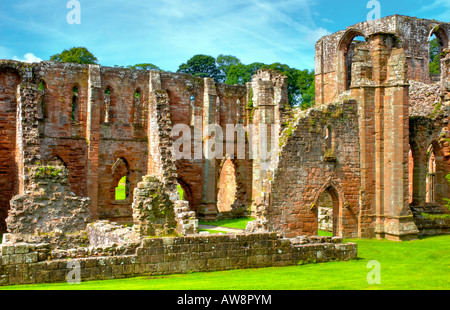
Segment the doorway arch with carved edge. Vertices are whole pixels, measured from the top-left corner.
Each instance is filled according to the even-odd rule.
[[[319,200],[322,194],[328,193],[332,199],[333,209],[333,236],[342,236],[343,230],[343,212],[346,205],[345,199],[343,191],[336,181],[331,177],[329,177],[316,193],[311,207],[316,217],[317,232],[318,230],[318,208]]]

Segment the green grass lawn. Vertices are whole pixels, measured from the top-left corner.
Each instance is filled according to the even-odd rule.
[[[115,190],[115,200],[125,200],[126,198],[126,176],[124,176],[119,182],[118,186]]]
[[[318,231],[318,236],[333,236],[333,233],[325,231],[319,230]]]
[[[208,225],[225,227],[239,229],[245,229],[246,227],[247,222],[255,220],[253,218],[249,217],[244,217],[246,218],[229,219],[211,222],[205,222],[199,221],[200,226],[201,225]]]
[[[125,290],[129,289],[138,290],[283,290],[316,290],[320,289],[333,290],[341,289],[346,290],[413,290],[418,289],[431,290],[450,289],[450,236],[439,236],[404,242],[396,242],[385,240],[344,240],[356,242],[358,246],[358,260],[343,262],[333,262],[286,267],[238,270],[153,277],[143,277],[127,279],[84,282],[79,285],[59,284],[35,285],[4,287],[0,289],[49,290]],[[367,273],[372,270],[367,267],[367,263],[372,260],[377,260],[381,267],[381,284],[367,284]]]

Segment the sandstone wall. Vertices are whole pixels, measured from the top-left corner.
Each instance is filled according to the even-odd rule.
[[[311,109],[299,115],[291,128],[285,131],[281,141],[282,145],[279,163],[274,171],[267,190],[269,195],[266,211],[267,227],[273,231],[281,231],[288,237],[304,234],[311,235],[316,235],[318,230],[318,198],[324,191],[328,191],[334,196],[334,200],[337,205],[338,221],[336,234],[345,237],[356,237],[358,230],[359,198],[360,179],[359,158],[358,115],[357,106],[354,100],[341,104]]]
[[[7,244],[0,245],[0,285],[8,285],[65,282],[69,273],[72,269],[68,263],[79,263],[82,281],[120,278],[196,272],[202,272],[249,268],[292,266],[305,263],[357,259],[357,245],[353,243],[343,244],[341,238],[318,237],[287,239],[279,238],[275,232],[270,234],[222,235],[213,235],[172,238],[156,238],[144,239],[132,253],[124,254],[128,249],[117,247],[112,247],[101,249],[76,249],[65,251],[52,251],[44,244],[30,244],[22,243],[13,245]],[[98,256],[89,257],[94,251]]]

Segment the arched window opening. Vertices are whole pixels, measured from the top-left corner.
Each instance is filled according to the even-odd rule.
[[[133,106],[134,108],[133,123],[136,124],[142,124],[142,119],[143,121],[142,114],[142,97],[141,90],[139,89],[137,89],[134,94],[134,102]]]
[[[346,77],[346,81],[345,90],[346,90],[350,89],[352,82],[352,69],[353,59],[356,54],[357,50],[357,48],[362,45],[361,44],[365,43],[365,38],[361,36],[356,36],[350,43],[347,47],[345,54]]]
[[[354,57],[358,54],[358,58],[362,61],[362,59],[370,58],[368,49],[369,48],[365,47],[366,43],[365,38],[359,30],[353,29],[347,32],[342,38],[339,44],[338,61],[338,70],[339,92],[343,92],[349,90],[352,84],[352,66],[354,61]]]
[[[408,170],[409,196],[409,202],[410,204],[413,203],[414,189],[413,185],[414,183],[414,162],[413,153],[411,147],[410,148],[408,155]]]
[[[195,126],[195,102],[196,98],[194,94],[191,94],[190,99],[190,126]],[[216,103],[217,105],[217,100]]]
[[[433,34],[430,39],[429,44],[429,67],[430,77],[432,81],[438,81],[440,78],[440,54],[441,52],[438,39],[435,34]]]
[[[232,207],[236,200],[237,187],[235,165],[229,157],[223,164],[219,180],[219,190],[217,200],[217,207],[220,212],[228,212],[232,210]]]
[[[435,202],[435,198],[436,168],[436,159],[434,149],[431,145],[427,152],[427,161],[426,194],[426,202],[428,203]]]
[[[78,106],[79,90],[78,85],[75,85],[72,90],[72,96],[71,115],[71,120],[74,121],[78,121]]]
[[[37,118],[41,120],[47,119],[48,115],[47,108],[45,102],[45,98],[47,87],[46,82],[42,80],[40,82],[38,86],[38,105]]]
[[[221,101],[219,96],[218,95],[216,99],[215,114],[215,122],[216,124],[220,124],[220,111]]]
[[[108,86],[105,91],[104,96],[104,117],[103,119],[104,123],[110,123],[111,118],[110,117],[111,102],[112,88],[109,86]]]
[[[237,112],[236,115],[237,121],[236,119],[236,124],[241,124],[242,122],[241,113],[242,115],[242,109],[241,102],[238,98],[236,101],[236,108]]]
[[[336,157],[334,144],[334,133],[331,127],[327,126],[325,129],[324,144],[325,144],[324,161],[329,162],[334,162],[337,160]]]

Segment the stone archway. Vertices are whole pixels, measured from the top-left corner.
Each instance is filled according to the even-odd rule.
[[[354,29],[349,29],[342,37],[339,43],[338,48],[338,57],[337,62],[338,66],[337,70],[338,80],[338,94],[339,94],[349,89],[351,85],[351,81],[352,71],[351,73],[353,59],[355,51],[355,47],[360,43],[358,42],[354,42],[355,38],[359,37],[365,40],[365,36],[360,30]]]
[[[217,204],[217,208],[220,213],[232,211],[232,207],[236,200],[237,187],[236,180],[236,171],[235,166],[233,162],[229,157],[223,163],[219,178],[218,189]]]
[[[338,188],[335,183],[330,180],[328,180],[318,191],[315,199],[313,205],[315,208],[315,212],[317,216],[317,231],[319,230],[320,226],[319,222],[320,218],[319,217],[321,208],[325,208],[330,209],[329,213],[330,221],[330,232],[335,236],[342,236],[342,210],[344,203],[343,194]]]
[[[317,207],[318,213],[318,229],[321,230],[332,233],[334,237],[338,235],[339,215],[339,199],[334,189],[329,185],[319,196]]]

